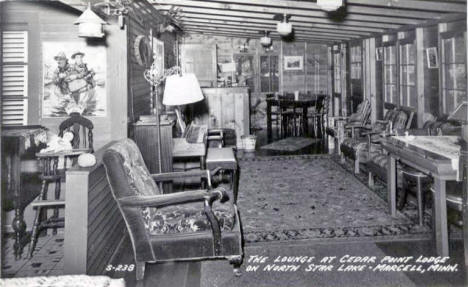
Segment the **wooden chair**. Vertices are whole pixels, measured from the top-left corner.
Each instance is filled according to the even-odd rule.
[[[311,113],[308,114],[308,119],[312,119],[313,126],[314,132],[314,137],[318,137],[319,132],[320,130],[320,135],[324,135],[325,125],[327,121],[329,105],[329,96],[327,95],[315,95],[316,99],[315,110]]]
[[[183,260],[226,259],[234,266],[234,272],[239,275],[239,268],[243,259],[242,230],[236,205],[227,201],[229,196],[223,188],[212,189],[211,185],[210,172],[206,170],[157,174],[150,174],[135,143],[129,139],[124,139],[113,144],[104,153],[103,160],[112,194],[126,223],[132,244],[136,266],[136,277],[138,281],[144,279],[145,264],[163,262]],[[156,182],[187,178],[188,177],[206,178],[209,188],[200,190],[184,191],[169,194],[162,194]]]
[[[36,201],[32,203],[32,207],[36,209],[29,249],[29,257],[32,257],[37,240],[38,235],[41,230],[47,228],[54,228],[54,235],[56,232],[56,228],[64,226],[64,219],[58,217],[59,213],[59,207],[65,207],[65,201],[60,199],[61,185],[65,178],[65,172],[69,159],[73,165],[76,161],[78,156],[84,153],[93,152],[93,132],[94,125],[90,120],[83,117],[77,113],[72,113],[69,118],[60,124],[59,129],[59,136],[63,136],[65,132],[72,132],[74,136],[72,142],[73,149],[55,152],[53,151],[36,154],[41,170],[41,177],[42,184],[40,193]],[[55,192],[54,200],[47,200],[47,194],[51,183],[55,183]],[[40,219],[42,211],[48,211],[46,210],[53,207],[54,211],[52,216],[43,220]],[[59,159],[63,159],[63,167],[59,163]],[[81,131],[82,137],[79,136]],[[46,217],[46,214],[41,216]]]

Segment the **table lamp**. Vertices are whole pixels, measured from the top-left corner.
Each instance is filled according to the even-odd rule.
[[[166,79],[164,94],[163,99],[163,104],[169,106],[178,106],[195,103],[200,101],[204,99],[199,83],[195,75],[190,73],[186,73],[184,74],[177,74],[169,76]],[[183,134],[185,131],[185,125],[177,108],[176,109],[177,121]]]

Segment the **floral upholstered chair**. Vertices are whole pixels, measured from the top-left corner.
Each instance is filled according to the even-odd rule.
[[[227,193],[223,188],[211,189],[211,181],[209,171],[197,171],[150,174],[135,143],[129,139],[124,139],[110,146],[104,153],[103,160],[113,196],[126,223],[133,247],[136,266],[136,274],[137,280],[144,279],[145,262],[155,263],[167,261],[223,258],[229,260],[234,266],[234,270],[237,274],[243,258],[242,234],[237,206],[227,201]],[[156,183],[181,178],[194,177],[203,178],[207,181],[208,189],[203,190],[185,191],[162,195]]]

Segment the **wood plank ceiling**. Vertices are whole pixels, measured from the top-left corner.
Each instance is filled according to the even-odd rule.
[[[278,13],[291,15],[290,21],[293,25],[295,40],[323,43],[328,44],[362,38],[366,38],[376,34],[387,33],[407,27],[430,24],[436,21],[462,16],[466,18],[466,0],[345,0],[345,5],[336,12],[328,13],[324,11],[317,5],[315,0],[149,0],[157,10],[167,13],[176,9],[179,23],[185,32],[237,37],[256,38],[261,37],[260,31],[269,30],[271,38],[279,38],[276,28],[277,21],[273,20],[273,16]]]

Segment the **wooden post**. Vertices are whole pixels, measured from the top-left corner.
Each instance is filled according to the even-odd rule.
[[[89,184],[88,180],[89,170],[69,170],[66,174],[66,181],[65,190],[67,191],[65,203],[65,213],[64,256],[64,274],[86,274],[87,263],[88,215],[88,188]]]

